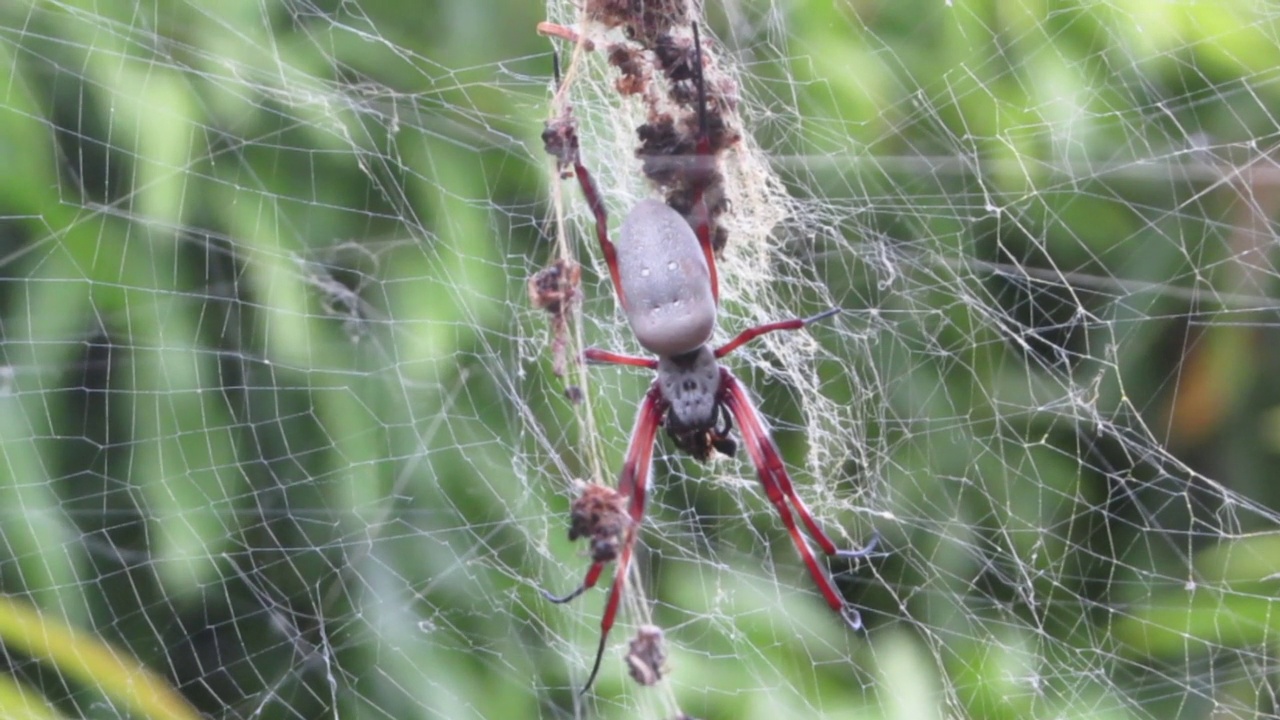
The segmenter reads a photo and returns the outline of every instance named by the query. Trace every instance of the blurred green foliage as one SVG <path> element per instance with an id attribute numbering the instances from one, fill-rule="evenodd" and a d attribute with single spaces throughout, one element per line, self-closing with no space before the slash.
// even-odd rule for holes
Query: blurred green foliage
<path id="1" fill-rule="evenodd" d="M 669 716 L 670 708 L 606 670 L 595 702 L 577 699 L 566 643 L 591 653 L 598 598 L 565 609 L 541 602 L 535 587 L 576 580 L 557 572 L 576 552 L 563 539 L 563 484 L 529 480 L 581 472 L 580 439 L 547 362 L 519 343 L 545 321 L 526 306 L 524 279 L 550 256 L 542 227 L 553 174 L 537 140 L 546 112 L 547 41 L 532 32 L 545 10 L 531 2 L 156 0 L 124 3 L 15 1 L 0 7 L 0 300 L 5 375 L 0 400 L 0 586 L 13 607 L 0 614 L 0 706 L 7 717 L 135 717 L 120 667 L 165 679 L 208 718 Z M 767 1 L 713 6 L 707 22 L 745 73 L 743 92 L 762 113 L 753 133 L 795 193 L 846 211 L 815 249 L 813 273 L 846 308 L 878 312 L 869 343 L 816 329 L 837 357 L 821 366 L 824 393 L 869 408 L 865 442 L 883 451 L 875 468 L 857 467 L 890 552 L 843 585 L 866 611 L 869 633 L 849 639 L 819 603 L 775 591 L 805 583 L 775 525 L 753 528 L 724 489 L 658 483 L 651 583 L 658 621 L 673 637 L 671 694 L 694 717 L 1240 717 L 1277 714 L 1275 568 L 1277 415 L 1274 246 L 1280 9 L 1252 2 Z M 616 448 L 647 378 L 618 375 L 621 388 L 595 402 L 606 446 Z M 764 411 L 784 427 L 800 418 L 786 391 L 763 387 Z M 730 567 L 711 567 L 660 543 L 713 543 Z M 46 644 L 22 642 L 14 627 L 47 624 Z M 776 538 L 777 565 L 760 566 L 760 535 Z M 781 431 L 785 454 L 799 456 L 804 438 Z M 681 506 L 697 509 L 699 532 L 684 529 Z M 550 558 L 526 539 L 549 537 Z"/>

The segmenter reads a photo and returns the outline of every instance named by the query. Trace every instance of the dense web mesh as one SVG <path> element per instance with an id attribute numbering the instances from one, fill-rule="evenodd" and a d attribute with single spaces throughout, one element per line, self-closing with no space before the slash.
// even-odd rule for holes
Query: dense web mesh
<path id="1" fill-rule="evenodd" d="M 0 5 L 0 370 L 0 716 L 282 718 L 698 717 L 1276 718 L 1280 508 L 1276 232 L 1280 201 L 1280 8 L 1252 2 L 726 2 L 443 2 L 160 1 L 118 4 L 20 1 Z M 659 436 L 648 507 L 622 611 L 592 691 L 578 695 L 595 654 L 610 565 L 599 588 L 564 606 L 543 599 L 580 583 L 590 559 L 564 536 L 582 482 L 615 484 L 649 370 L 576 363 L 584 346 L 641 353 L 618 306 L 578 183 L 559 178 L 538 134 L 568 104 L 615 229 L 633 204 L 663 194 L 644 178 L 635 133 L 650 111 L 641 96 L 621 93 L 608 48 L 639 46 L 645 33 L 601 20 L 663 8 L 700 22 L 711 94 L 731 105 L 739 140 L 719 156 L 726 197 L 717 343 L 757 323 L 842 309 L 820 325 L 761 338 L 725 360 L 758 400 L 801 497 L 836 544 L 853 550 L 879 535 L 880 551 L 865 560 L 819 558 L 867 627 L 854 633 L 824 604 L 744 453 L 699 464 Z M 562 258 L 584 267 L 560 320 L 530 301 L 528 279 Z M 585 42 L 538 36 L 537 22 L 554 22 Z M 557 96 L 550 48 L 565 71 Z"/>

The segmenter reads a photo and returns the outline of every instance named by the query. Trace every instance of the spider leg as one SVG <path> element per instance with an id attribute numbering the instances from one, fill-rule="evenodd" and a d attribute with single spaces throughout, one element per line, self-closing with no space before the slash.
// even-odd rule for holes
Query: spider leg
<path id="1" fill-rule="evenodd" d="M 593 684 L 600 668 L 608 636 L 616 619 L 638 529 L 643 519 L 650 470 L 657 432 L 666 409 L 659 386 L 655 382 L 650 388 L 641 404 L 619 480 L 618 492 L 629 498 L 628 513 L 631 521 L 624 535 L 613 582 L 601 621 L 601 635 L 593 667 L 586 683 L 580 693 L 585 694 Z M 544 596 L 553 603 L 564 603 L 574 599 L 596 584 L 602 572 L 604 563 L 593 562 L 582 584 L 568 595 L 557 597 L 543 590 Z"/>
<path id="2" fill-rule="evenodd" d="M 726 369 L 722 368 L 722 385 L 725 389 L 725 403 L 735 417 L 750 457 L 756 466 L 759 478 L 768 498 L 775 507 L 811 575 L 829 606 L 843 617 L 853 629 L 862 628 L 860 613 L 843 600 L 830 577 L 819 566 L 808 544 L 797 526 L 788 503 L 793 507 L 810 534 L 821 547 L 824 553 L 830 556 L 859 557 L 869 553 L 874 544 L 857 551 L 840 551 L 818 525 L 795 492 L 777 449 L 764 423 L 740 382 Z"/>
<path id="3" fill-rule="evenodd" d="M 575 599 L 591 588 L 594 587 L 602 573 L 605 563 L 595 562 L 590 566 L 586 577 L 582 583 L 575 589 L 566 595 L 561 596 L 557 596 L 544 589 L 541 591 L 545 599 L 555 604 L 565 604 Z"/>
<path id="4" fill-rule="evenodd" d="M 838 550 L 836 554 L 837 557 L 856 559 L 868 557 L 872 555 L 878 547 L 880 539 L 880 535 L 878 530 L 873 530 L 871 537 L 862 547 L 856 550 Z"/>
<path id="5" fill-rule="evenodd" d="M 581 36 L 574 28 L 564 26 L 551 22 L 543 21 L 536 24 L 536 32 L 541 35 L 548 37 L 554 37 L 575 44 L 582 44 L 585 50 L 589 52 L 594 50 L 595 46 L 592 41 Z"/>
<path id="6" fill-rule="evenodd" d="M 606 646 L 609 633 L 614 623 L 625 583 L 626 574 L 628 570 L 635 538 L 635 528 L 628 530 L 618 562 L 614 581 L 609 594 L 601 624 L 601 634 L 593 666 L 587 680 L 579 694 L 585 694 L 591 687 L 599 671 Z M 642 494 L 637 500 L 633 498 L 633 511 L 638 504 L 641 515 L 643 512 L 644 500 Z"/>
<path id="7" fill-rule="evenodd" d="M 697 93 L 699 128 L 694 162 L 696 169 L 692 175 L 696 180 L 691 222 L 703 251 L 709 271 L 713 298 L 718 304 L 718 275 L 714 256 L 710 223 L 710 212 L 705 201 L 704 190 L 715 170 L 715 159 L 711 149 L 711 145 L 706 114 L 706 94 L 703 72 L 699 28 L 695 22 L 693 28 L 694 52 L 693 72 Z"/>
<path id="8" fill-rule="evenodd" d="M 615 247 L 608 236 L 608 221 L 607 210 L 594 178 L 581 160 L 580 144 L 577 132 L 577 121 L 566 106 L 560 115 L 547 122 L 542 136 L 547 152 L 557 159 L 557 169 L 565 169 L 571 164 L 586 201 L 595 218 L 597 237 L 620 303 L 626 309 L 626 302 L 619 279 L 619 272 Z M 558 91 L 561 84 L 558 54 L 553 52 L 553 66 Z M 560 27 L 545 23 L 548 27 L 539 26 L 540 31 Z"/>
<path id="9" fill-rule="evenodd" d="M 587 361 L 596 363 L 626 365 L 656 370 L 658 366 L 658 361 L 654 359 L 622 354 L 591 347 L 584 350 L 583 356 Z"/>
<path id="10" fill-rule="evenodd" d="M 606 206 L 594 178 L 582 162 L 576 121 L 567 111 L 558 118 L 548 122 L 543 138 L 548 153 L 557 158 L 558 166 L 563 168 L 571 164 L 586 201 L 595 218 L 597 239 L 610 272 L 611 278 L 620 303 L 626 309 L 626 300 L 621 286 L 616 249 L 608 235 L 608 218 Z M 557 77 L 559 73 L 558 55 L 553 55 Z"/>
<path id="11" fill-rule="evenodd" d="M 610 273 L 612 281 L 620 303 L 625 310 L 627 306 L 620 279 L 616 249 L 608 235 L 608 223 L 607 210 L 593 177 L 581 161 L 576 135 L 573 141 L 573 158 L 575 173 L 590 208 L 595 218 L 597 238 Z"/>
<path id="12" fill-rule="evenodd" d="M 743 331 L 730 341 L 715 350 L 715 357 L 718 359 L 722 358 L 740 347 L 744 344 L 760 336 L 771 332 L 785 330 L 797 330 L 832 316 L 840 312 L 840 308 L 836 307 L 824 311 L 808 318 L 797 318 L 769 323 L 750 328 Z"/>

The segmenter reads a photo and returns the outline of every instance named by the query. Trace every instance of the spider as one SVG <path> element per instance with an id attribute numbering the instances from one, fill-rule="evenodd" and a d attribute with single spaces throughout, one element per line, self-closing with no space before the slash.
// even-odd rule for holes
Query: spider
<path id="1" fill-rule="evenodd" d="M 636 357 L 589 347 L 583 354 L 588 361 L 638 367 L 656 371 L 658 375 L 642 399 L 616 491 L 602 488 L 575 504 L 575 518 L 598 519 L 605 527 L 588 527 L 576 519 L 572 535 L 593 538 L 592 562 L 581 585 L 565 596 L 542 592 L 551 603 L 568 603 L 596 585 L 608 561 L 618 561 L 601 622 L 601 634 L 594 664 L 582 694 L 590 688 L 600 668 L 607 638 L 615 621 L 638 529 L 643 519 L 651 465 L 658 429 L 662 426 L 677 446 L 702 461 L 715 451 L 732 456 L 738 444 L 729 436 L 735 421 L 763 487 L 827 604 L 855 630 L 862 627 L 860 613 L 844 601 L 830 577 L 823 571 L 797 525 L 794 514 L 828 557 L 865 558 L 875 547 L 875 538 L 860 550 L 838 550 L 796 494 L 767 426 L 741 382 L 718 361 L 744 344 L 769 332 L 800 329 L 839 312 L 837 307 L 807 318 L 784 320 L 749 328 L 716 349 L 708 345 L 715 327 L 718 302 L 718 284 L 704 183 L 694 183 L 692 221 L 662 202 L 650 199 L 641 201 L 624 217 L 617 246 L 609 239 L 606 206 L 592 176 L 581 160 L 577 135 L 572 122 L 553 121 L 544 135 L 549 151 L 566 169 L 571 166 L 595 219 L 597 238 L 619 300 L 638 343 L 658 358 Z M 694 77 L 699 116 L 690 177 L 714 178 L 715 154 L 707 132 L 700 41 L 694 24 Z"/>

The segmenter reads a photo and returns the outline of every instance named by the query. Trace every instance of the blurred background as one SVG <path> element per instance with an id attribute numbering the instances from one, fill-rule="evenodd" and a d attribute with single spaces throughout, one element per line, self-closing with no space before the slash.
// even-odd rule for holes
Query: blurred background
<path id="1" fill-rule="evenodd" d="M 676 718 L 1248 718 L 1280 716 L 1280 383 L 1280 277 L 1275 260 L 1280 191 L 1280 7 L 1259 1 L 735 0 L 691 6 L 744 138 L 721 159 L 728 182 L 720 338 L 759 322 L 842 307 L 830 322 L 745 349 L 728 363 L 759 398 L 800 495 L 843 548 L 882 536 L 880 552 L 866 561 L 822 560 L 867 626 L 854 634 L 823 604 L 745 457 L 699 465 L 659 437 L 650 507 L 624 609 L 592 692 L 579 696 L 598 643 L 602 589 L 561 607 L 541 598 L 578 584 L 589 560 L 565 535 L 577 480 L 614 483 L 648 372 L 603 366 L 556 375 L 553 319 L 528 300 L 527 279 L 559 257 L 577 257 L 585 273 L 563 335 L 570 357 L 585 344 L 640 353 L 617 309 L 578 186 L 560 180 L 538 137 L 552 110 L 551 42 L 533 31 L 542 19 L 575 26 L 601 46 L 632 42 L 583 18 L 584 7 L 634 13 L 673 2 L 154 0 L 120 3 L 8 0 L 0 13 L 0 716 L 18 718 Z M 557 41 L 584 149 L 616 222 L 638 199 L 655 195 L 633 154 L 644 107 L 619 95 L 605 54 Z M 664 630 L 668 658 L 662 683 L 642 688 L 627 675 L 626 643 L 645 622 Z"/>

